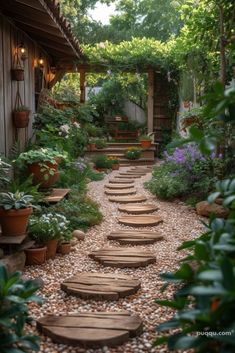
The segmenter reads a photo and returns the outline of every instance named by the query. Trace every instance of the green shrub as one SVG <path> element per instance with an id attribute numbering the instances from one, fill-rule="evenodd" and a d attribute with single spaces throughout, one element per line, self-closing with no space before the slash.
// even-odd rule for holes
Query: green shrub
<path id="1" fill-rule="evenodd" d="M 133 160 L 139 159 L 141 155 L 142 150 L 140 148 L 136 147 L 131 147 L 127 149 L 125 153 L 125 157 L 128 159 Z"/>
<path id="2" fill-rule="evenodd" d="M 107 146 L 107 142 L 103 139 L 96 139 L 95 142 L 97 150 L 98 149 L 102 149 L 106 147 Z"/>
<path id="3" fill-rule="evenodd" d="M 96 168 L 100 168 L 105 169 L 111 168 L 111 163 L 105 155 L 98 155 L 94 157 L 93 161 L 96 167 Z"/>
<path id="4" fill-rule="evenodd" d="M 39 337 L 28 334 L 25 331 L 25 324 L 30 322 L 32 320 L 29 315 L 28 308 L 28 303 L 32 302 L 41 303 L 41 299 L 34 294 L 39 288 L 38 284 L 32 280 L 22 280 L 20 271 L 13 274 L 8 274 L 4 266 L 0 266 L 0 349 L 1 353 L 22 353 L 35 351 L 39 351 Z"/>

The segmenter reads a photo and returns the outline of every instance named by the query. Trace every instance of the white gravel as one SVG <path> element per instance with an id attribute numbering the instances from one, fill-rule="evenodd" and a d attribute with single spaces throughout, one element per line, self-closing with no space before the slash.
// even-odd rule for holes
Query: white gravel
<path id="1" fill-rule="evenodd" d="M 195 238 L 203 229 L 203 225 L 193 209 L 179 202 L 166 202 L 160 201 L 146 190 L 145 190 L 142 183 L 150 179 L 151 173 L 134 181 L 137 194 L 146 195 L 148 199 L 145 203 L 156 203 L 160 209 L 155 213 L 162 216 L 164 222 L 158 226 L 138 228 L 148 230 L 156 231 L 164 235 L 165 239 L 152 245 L 138 246 L 138 248 L 152 250 L 156 255 L 156 264 L 137 269 L 120 269 L 104 267 L 88 257 L 89 253 L 104 246 L 122 246 L 117 243 L 106 240 L 106 236 L 112 231 L 119 229 L 132 229 L 134 228 L 118 224 L 116 219 L 121 214 L 118 210 L 118 203 L 112 203 L 108 201 L 108 197 L 104 193 L 104 186 L 118 171 L 106 176 L 104 180 L 97 182 L 90 182 L 89 187 L 89 195 L 100 204 L 104 217 L 103 223 L 89 230 L 84 241 L 78 242 L 71 254 L 65 256 L 57 255 L 54 260 L 50 260 L 43 265 L 26 268 L 25 275 L 32 278 L 41 277 L 44 282 L 44 286 L 39 294 L 46 300 L 42 307 L 31 303 L 30 308 L 31 314 L 35 319 L 46 314 L 59 314 L 72 313 L 80 311 L 110 311 L 127 310 L 138 315 L 143 319 L 144 331 L 142 335 L 129 341 L 125 344 L 116 348 L 108 348 L 84 350 L 80 348 L 55 344 L 48 338 L 42 335 L 40 353 L 55 353 L 60 352 L 77 353 L 81 352 L 94 353 L 106 352 L 111 353 L 141 353 L 148 352 L 165 353 L 169 351 L 164 347 L 152 348 L 152 344 L 156 336 L 155 328 L 157 324 L 170 318 L 172 313 L 170 309 L 160 307 L 153 301 L 157 298 L 170 298 L 173 290 L 169 288 L 163 294 L 159 291 L 163 283 L 159 277 L 159 273 L 174 270 L 177 266 L 177 262 L 184 254 L 175 250 L 184 240 Z M 98 271 L 128 274 L 141 280 L 142 288 L 134 295 L 121 299 L 117 302 L 85 300 L 67 295 L 60 289 L 60 283 L 70 276 L 83 271 Z M 35 325 L 30 331 L 36 332 Z"/>

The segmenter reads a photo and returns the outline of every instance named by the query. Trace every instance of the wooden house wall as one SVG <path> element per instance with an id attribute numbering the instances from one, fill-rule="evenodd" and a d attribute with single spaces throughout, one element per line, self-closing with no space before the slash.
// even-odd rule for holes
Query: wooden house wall
<path id="1" fill-rule="evenodd" d="M 32 135 L 32 125 L 35 112 L 35 80 L 34 73 L 35 67 L 40 56 L 44 59 L 45 64 L 43 70 L 45 79 L 47 76 L 49 65 L 49 59 L 46 53 L 29 37 L 18 29 L 4 17 L 0 14 L 0 154 L 8 156 L 10 153 L 12 147 L 17 140 L 22 150 L 23 149 L 27 141 Z M 28 127 L 24 129 L 16 129 L 13 124 L 12 117 L 12 112 L 14 108 L 17 90 L 18 85 L 23 104 L 30 108 L 30 122 Z M 20 43 L 23 42 L 27 52 L 27 58 L 24 63 L 25 69 L 24 73 L 25 77 L 24 81 L 19 82 L 11 80 L 11 69 L 13 65 L 15 50 Z"/>

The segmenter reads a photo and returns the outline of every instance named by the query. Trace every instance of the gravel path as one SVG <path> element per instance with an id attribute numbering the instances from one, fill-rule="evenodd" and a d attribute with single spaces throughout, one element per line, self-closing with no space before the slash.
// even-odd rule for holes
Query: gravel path
<path id="1" fill-rule="evenodd" d="M 149 199 L 145 202 L 159 205 L 159 210 L 155 213 L 162 216 L 164 222 L 158 226 L 138 228 L 148 230 L 156 231 L 164 235 L 165 239 L 152 245 L 138 246 L 143 249 L 152 250 L 156 255 L 157 259 L 156 264 L 137 269 L 120 269 L 104 267 L 87 256 L 92 250 L 96 250 L 104 246 L 122 246 L 117 243 L 106 240 L 106 236 L 113 230 L 122 229 L 134 229 L 130 227 L 119 225 L 116 220 L 120 213 L 118 209 L 118 204 L 109 202 L 104 193 L 104 185 L 119 172 L 114 172 L 101 181 L 89 183 L 89 195 L 100 204 L 105 219 L 101 224 L 90 229 L 85 240 L 78 243 L 71 254 L 64 256 L 58 255 L 55 260 L 50 260 L 41 266 L 29 267 L 25 270 L 26 277 L 41 277 L 45 284 L 40 294 L 46 299 L 44 304 L 40 307 L 34 304 L 30 306 L 32 317 L 36 318 L 48 314 L 60 314 L 73 313 L 79 311 L 111 311 L 126 310 L 139 315 L 143 319 L 144 331 L 142 335 L 117 348 L 107 348 L 92 350 L 86 350 L 52 343 L 50 339 L 42 336 L 40 353 L 55 353 L 59 352 L 74 353 L 84 352 L 91 353 L 107 352 L 112 353 L 139 353 L 148 352 L 165 353 L 169 351 L 165 348 L 152 348 L 152 342 L 156 337 L 155 326 L 171 317 L 172 311 L 161 307 L 155 304 L 153 300 L 163 298 L 171 298 L 172 289 L 168 289 L 163 294 L 159 291 L 163 283 L 159 278 L 160 272 L 171 271 L 177 267 L 177 262 L 182 255 L 175 250 L 184 240 L 191 239 L 199 234 L 203 227 L 194 210 L 180 203 L 171 203 L 158 200 L 143 187 L 143 183 L 151 178 L 150 174 L 135 180 L 135 186 L 138 194 L 146 195 Z M 106 273 L 119 273 L 128 274 L 141 280 L 142 288 L 134 295 L 121 299 L 116 302 L 85 300 L 66 295 L 60 288 L 60 283 L 70 276 L 83 271 L 89 271 L 93 272 L 102 271 Z M 35 326 L 31 329 L 35 333 Z"/>

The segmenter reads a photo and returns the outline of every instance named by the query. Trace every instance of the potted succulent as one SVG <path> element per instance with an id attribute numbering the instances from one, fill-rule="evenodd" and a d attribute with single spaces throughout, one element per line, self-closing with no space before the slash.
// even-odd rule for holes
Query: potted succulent
<path id="1" fill-rule="evenodd" d="M 29 217 L 32 213 L 32 207 L 33 197 L 32 195 L 28 195 L 23 192 L 18 191 L 14 193 L 9 192 L 0 194 L 0 222 L 2 229 L 2 235 L 7 236 L 20 236 L 26 234 Z"/>
<path id="2" fill-rule="evenodd" d="M 106 171 L 110 166 L 111 168 L 111 163 L 110 163 L 105 155 L 99 155 L 95 157 L 93 161 L 94 161 L 95 166 L 96 170 L 100 171 L 101 172 Z"/>
<path id="3" fill-rule="evenodd" d="M 136 147 L 131 147 L 127 149 L 125 153 L 125 157 L 128 159 L 133 160 L 139 159 L 141 155 L 142 150 L 140 148 Z"/>
<path id="4" fill-rule="evenodd" d="M 72 233 L 69 231 L 63 233 L 62 239 L 59 243 L 58 250 L 58 252 L 62 254 L 62 255 L 69 254 L 71 250 L 71 242 L 70 242 L 72 238 Z"/>
<path id="5" fill-rule="evenodd" d="M 102 149 L 106 147 L 107 145 L 106 141 L 103 139 L 96 139 L 95 141 L 95 145 L 97 149 Z"/>
<path id="6" fill-rule="evenodd" d="M 28 126 L 29 120 L 30 109 L 28 107 L 21 105 L 23 106 L 20 106 L 13 111 L 13 121 L 16 128 L 24 128 Z"/>
<path id="7" fill-rule="evenodd" d="M 88 150 L 91 151 L 95 151 L 96 149 L 96 139 L 94 138 L 89 138 L 88 143 Z"/>
<path id="8" fill-rule="evenodd" d="M 64 215 L 57 213 L 47 213 L 40 216 L 34 216 L 30 218 L 29 225 L 29 237 L 36 242 L 36 247 L 29 249 L 25 250 L 26 254 L 26 264 L 38 264 L 43 262 L 47 259 L 53 258 L 55 257 L 59 240 L 68 232 L 68 228 L 69 222 Z"/>
<path id="9" fill-rule="evenodd" d="M 139 138 L 140 144 L 141 142 L 141 146 L 143 149 L 147 149 L 151 147 L 152 141 L 151 137 L 147 135 L 141 135 Z"/>
<path id="10" fill-rule="evenodd" d="M 59 176 L 58 165 L 61 159 L 65 159 L 65 155 L 57 151 L 50 148 L 41 148 L 37 150 L 29 150 L 31 151 L 21 153 L 18 158 L 18 161 L 25 163 L 27 166 L 27 171 L 28 175 L 32 175 L 32 181 L 34 185 L 40 184 L 40 189 L 48 189 L 58 180 Z"/>

